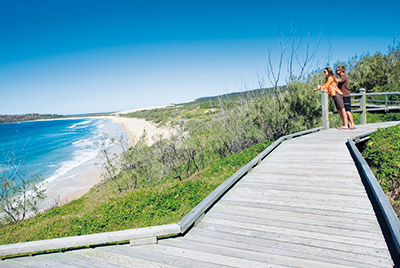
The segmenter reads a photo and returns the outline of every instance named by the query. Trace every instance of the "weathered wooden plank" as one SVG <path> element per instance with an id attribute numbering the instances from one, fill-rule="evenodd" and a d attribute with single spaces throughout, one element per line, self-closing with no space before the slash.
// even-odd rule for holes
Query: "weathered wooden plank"
<path id="1" fill-rule="evenodd" d="M 284 226 L 280 227 L 270 226 L 259 224 L 254 224 L 242 222 L 233 222 L 228 220 L 212 218 L 206 218 L 202 221 L 206 224 L 222 225 L 222 226 L 238 228 L 253 231 L 260 231 L 278 234 L 281 235 L 290 235 L 288 236 L 303 238 L 340 243 L 344 248 L 349 249 L 353 246 L 362 246 L 375 249 L 382 249 L 386 250 L 387 248 L 385 241 L 381 241 L 350 237 L 334 234 L 320 233 L 294 229 Z"/>
<path id="2" fill-rule="evenodd" d="M 231 193 L 233 195 L 238 194 L 249 195 L 254 196 L 252 195 L 272 196 L 279 195 L 279 196 L 283 195 L 287 197 L 294 198 L 298 198 L 314 200 L 336 200 L 345 202 L 350 201 L 358 203 L 362 205 L 367 205 L 371 203 L 366 198 L 366 194 L 362 195 L 348 195 L 337 193 L 326 192 L 322 193 L 317 191 L 310 191 L 299 189 L 298 190 L 292 189 L 282 189 L 266 188 L 262 189 L 253 187 L 247 187 L 240 185 L 242 186 L 232 190 Z"/>
<path id="3" fill-rule="evenodd" d="M 0 267 L 5 268 L 14 268 L 18 267 L 19 268 L 31 267 L 33 266 L 29 266 L 22 264 L 24 263 L 19 262 L 14 259 L 8 259 L 4 260 L 0 260 Z"/>
<path id="4" fill-rule="evenodd" d="M 195 260 L 199 260 L 216 264 L 220 264 L 232 267 L 264 267 L 268 265 L 267 267 L 280 268 L 288 268 L 286 266 L 260 261 L 233 256 L 228 256 L 223 254 L 219 254 L 214 252 L 205 252 L 197 250 L 186 248 L 181 248 L 167 245 L 163 244 L 158 244 L 157 250 L 169 255 L 179 257 L 183 257 Z"/>
<path id="5" fill-rule="evenodd" d="M 185 239 L 184 241 L 180 241 L 172 240 L 166 241 L 162 244 L 168 246 L 181 248 L 186 250 L 189 249 L 202 252 L 216 254 L 238 258 L 245 260 L 252 260 L 260 262 L 266 265 L 273 264 L 288 266 L 303 267 L 337 268 L 347 268 L 352 267 L 346 265 L 336 264 L 300 258 L 284 255 L 262 251 L 250 250 L 239 245 L 239 247 L 233 247 L 232 244 L 228 245 L 226 244 L 221 246 L 213 243 L 202 243 L 197 241 L 193 241 Z"/>
<path id="6" fill-rule="evenodd" d="M 310 214 L 315 217 L 317 216 L 321 217 L 326 216 L 332 216 L 336 218 L 341 218 L 348 223 L 348 219 L 355 219 L 359 220 L 360 218 L 367 221 L 371 221 L 376 226 L 376 216 L 372 210 L 368 210 L 362 211 L 365 213 L 357 212 L 359 213 L 347 212 L 338 210 L 338 211 L 329 210 L 318 208 L 312 208 L 297 206 L 290 204 L 291 206 L 280 205 L 264 203 L 260 203 L 239 201 L 226 200 L 222 200 L 218 203 L 221 205 L 230 205 L 236 207 L 242 207 L 243 209 L 254 208 L 266 209 L 270 211 L 278 211 L 284 213 L 291 213 Z"/>
<path id="7" fill-rule="evenodd" d="M 258 173 L 264 176 L 267 174 L 279 174 L 294 175 L 298 177 L 306 177 L 310 176 L 314 177 L 318 176 L 319 177 L 332 177 L 332 174 L 337 179 L 345 178 L 349 172 L 345 170 L 338 170 L 334 168 L 313 167 L 293 168 L 276 166 L 274 167 L 264 167 L 257 169 Z M 353 175 L 359 175 L 354 173 Z M 357 179 L 358 177 L 352 177 Z"/>
<path id="8" fill-rule="evenodd" d="M 267 222 L 272 221 L 277 221 L 277 224 L 282 224 L 282 222 L 298 223 L 315 226 L 334 228 L 338 228 L 349 231 L 363 231 L 361 232 L 380 234 L 379 239 L 383 238 L 381 236 L 382 232 L 378 223 L 369 221 L 373 224 L 355 224 L 340 217 L 321 217 L 315 214 L 310 214 L 291 212 L 283 212 L 276 210 L 267 210 L 255 208 L 251 208 L 231 207 L 222 205 L 206 215 L 211 218 L 216 214 L 223 214 L 215 217 L 224 217 L 225 214 L 247 217 L 248 221 L 254 218 L 258 219 L 263 219 Z"/>
<path id="9" fill-rule="evenodd" d="M 299 151 L 295 151 L 287 150 L 287 152 L 279 152 L 279 155 L 277 156 L 284 156 L 285 154 L 289 154 L 294 158 L 303 159 L 307 159 L 307 156 L 309 156 L 315 158 L 324 159 L 324 157 L 333 158 L 345 158 L 345 160 L 348 156 L 347 153 L 337 152 L 338 151 L 328 152 L 312 152 L 312 154 L 308 155 L 305 155 L 303 152 Z M 272 154 L 271 157 L 274 157 Z"/>
<path id="10" fill-rule="evenodd" d="M 230 207 L 234 210 L 237 207 L 244 210 L 253 209 L 260 211 L 265 210 L 265 213 L 278 213 L 284 215 L 293 215 L 293 213 L 302 217 L 302 213 L 306 217 L 317 217 L 329 221 L 335 221 L 352 223 L 370 226 L 375 226 L 378 224 L 372 207 L 358 209 L 338 206 L 334 209 L 329 206 L 324 206 L 319 204 L 313 205 L 310 203 L 290 203 L 290 199 L 281 198 L 278 203 L 274 200 L 265 200 L 265 202 L 256 202 L 257 200 L 251 200 L 247 201 L 244 199 L 234 200 L 231 198 L 227 198 L 221 201 L 221 207 L 227 206 Z M 244 205 L 241 207 L 241 202 Z"/>
<path id="11" fill-rule="evenodd" d="M 347 173 L 339 174 L 333 173 L 329 173 L 324 170 L 320 172 L 312 171 L 314 172 L 308 172 L 308 174 L 303 174 L 293 171 L 289 168 L 283 169 L 278 170 L 277 168 L 263 168 L 261 165 L 258 169 L 253 170 L 252 175 L 248 180 L 257 180 L 257 178 L 261 178 L 261 179 L 277 177 L 277 178 L 296 179 L 302 179 L 306 181 L 309 180 L 316 180 L 316 181 L 320 180 L 322 181 L 327 180 L 331 180 L 332 183 L 339 182 L 348 182 L 352 183 L 356 182 L 360 183 L 361 180 L 358 174 L 353 173 L 349 174 Z"/>
<path id="12" fill-rule="evenodd" d="M 307 198 L 308 197 L 300 198 L 290 197 L 275 195 L 271 195 L 267 196 L 259 195 L 254 194 L 252 198 L 247 195 L 237 194 L 225 197 L 230 200 L 241 201 L 249 201 L 261 203 L 278 204 L 289 204 L 305 206 L 312 207 L 321 207 L 323 206 L 329 209 L 336 210 L 340 209 L 346 211 L 351 211 L 355 213 L 358 211 L 370 210 L 370 204 L 363 202 L 346 201 L 334 200 L 326 200 Z"/>
<path id="13" fill-rule="evenodd" d="M 283 218 L 273 217 L 273 214 L 263 215 L 265 217 L 261 217 L 250 216 L 244 213 L 240 215 L 231 213 L 228 210 L 220 213 L 216 212 L 210 213 L 207 217 L 214 219 L 221 219 L 234 221 L 238 223 L 247 223 L 277 227 L 285 226 L 285 229 L 292 229 L 327 234 L 336 235 L 354 238 L 359 238 L 378 241 L 384 240 L 383 236 L 380 230 L 377 227 L 373 230 L 367 230 L 367 228 L 357 229 L 349 224 L 345 225 L 334 222 L 317 221 L 311 218 L 305 218 L 301 219 L 292 217 Z"/>
<path id="14" fill-rule="evenodd" d="M 76 251 L 68 251 L 63 253 L 57 254 L 46 254 L 45 256 L 50 259 L 57 262 L 57 263 L 73 265 L 71 266 L 76 267 L 84 267 L 109 268 L 116 268 L 121 267 L 121 265 L 111 264 L 113 263 L 106 261 L 108 260 L 99 260 L 76 254 Z"/>
<path id="15" fill-rule="evenodd" d="M 259 230 L 249 229 L 237 227 L 233 227 L 226 225 L 221 225 L 213 223 L 207 223 L 203 222 L 199 224 L 198 228 L 204 230 L 205 232 L 209 231 L 213 231 L 227 233 L 237 234 L 247 236 L 253 238 L 257 238 L 274 241 L 287 242 L 290 244 L 302 245 L 320 248 L 321 250 L 328 249 L 340 251 L 369 256 L 374 256 L 380 258 L 385 258 L 392 259 L 387 249 L 384 249 L 367 247 L 364 245 L 351 245 L 344 243 L 307 237 L 288 234 L 284 233 L 280 233 L 268 232 L 268 230 Z"/>
<path id="16" fill-rule="evenodd" d="M 281 201 L 290 201 L 296 204 L 297 203 L 307 204 L 314 205 L 316 202 L 319 205 L 324 205 L 329 207 L 340 206 L 344 209 L 353 210 L 362 210 L 366 208 L 370 209 L 371 205 L 367 200 L 342 200 L 338 198 L 331 198 L 329 199 L 321 197 L 316 197 L 311 195 L 303 194 L 284 194 L 280 195 L 279 193 L 274 194 L 270 193 L 266 194 L 254 193 L 250 196 L 247 194 L 242 193 L 231 193 L 225 197 L 228 199 L 235 200 L 252 200 L 256 202 L 264 202 L 277 203 Z"/>
<path id="17" fill-rule="evenodd" d="M 360 196 L 365 198 L 367 192 L 363 189 L 352 189 L 349 187 L 343 187 L 343 185 L 339 185 L 330 187 L 324 187 L 312 185 L 299 185 L 276 183 L 271 183 L 267 181 L 263 183 L 261 182 L 247 181 L 240 183 L 240 187 L 243 188 L 257 189 L 261 191 L 272 189 L 272 190 L 295 191 L 313 193 L 345 195 L 348 196 Z"/>
<path id="18" fill-rule="evenodd" d="M 78 256 L 82 258 L 94 259 L 100 261 L 114 265 L 126 267 L 133 267 L 166 268 L 170 268 L 175 267 L 169 265 L 158 263 L 127 255 L 103 250 L 102 246 L 94 249 L 88 249 L 77 251 L 71 254 L 71 258 L 74 256 Z"/>
<path id="19" fill-rule="evenodd" d="M 268 158 L 268 164 L 271 166 L 275 165 L 277 166 L 282 165 L 287 166 L 291 164 L 289 163 L 293 163 L 297 166 L 302 165 L 309 165 L 309 162 L 319 163 L 315 165 L 323 166 L 328 165 L 332 166 L 336 165 L 343 166 L 347 166 L 347 169 L 351 171 L 352 159 L 347 159 L 347 157 L 343 156 L 341 158 L 335 157 L 331 157 L 327 156 L 327 157 L 322 159 L 321 156 L 318 156 L 314 154 L 304 156 L 300 158 L 301 157 L 295 156 L 291 156 L 285 157 L 285 154 L 279 155 L 281 154 L 274 156 L 270 162 Z"/>
<path id="20" fill-rule="evenodd" d="M 142 259 L 157 263 L 178 267 L 205 268 L 203 267 L 211 268 L 230 267 L 225 265 L 212 263 L 211 262 L 196 260 L 198 259 L 190 259 L 183 256 L 174 256 L 167 254 L 161 250 L 157 244 L 152 246 L 148 246 L 136 247 L 133 248 L 124 246 L 118 247 L 104 247 L 104 251 L 125 255 Z"/>
<path id="21" fill-rule="evenodd" d="M 275 199 L 271 199 L 253 198 L 242 196 L 230 196 L 230 197 L 225 199 L 225 200 L 237 202 L 245 202 L 258 204 L 275 205 L 280 206 L 295 207 L 313 209 L 318 209 L 335 212 L 343 212 L 354 213 L 358 214 L 359 213 L 363 214 L 371 212 L 371 207 L 358 207 L 338 206 L 336 203 L 322 202 L 319 203 L 311 201 L 309 202 L 305 200 L 293 200 L 288 198 L 282 197 L 275 197 Z"/>
<path id="22" fill-rule="evenodd" d="M 291 184 L 295 186 L 300 185 L 309 186 L 307 185 L 322 187 L 343 187 L 352 188 L 356 190 L 361 190 L 365 191 L 365 189 L 361 183 L 361 180 L 352 178 L 346 179 L 337 179 L 336 177 L 330 176 L 329 177 L 311 176 L 306 178 L 302 178 L 296 175 L 280 174 L 276 174 L 270 173 L 262 176 L 251 173 L 252 177 L 247 179 L 242 182 L 257 183 L 263 183 L 267 184 L 272 183 L 277 184 L 281 183 L 284 185 Z"/>
<path id="23" fill-rule="evenodd" d="M 5 264 L 13 264 L 15 268 L 16 267 L 25 267 L 23 266 L 30 267 L 39 268 L 46 267 L 50 267 L 71 268 L 75 267 L 79 268 L 84 266 L 76 266 L 76 265 L 60 263 L 59 261 L 56 261 L 47 257 L 47 255 L 35 255 L 37 256 L 30 257 L 26 257 L 14 258 L 9 260 L 5 260 L 2 262 L 0 262 L 2 265 L 4 261 Z"/>
<path id="24" fill-rule="evenodd" d="M 368 256 L 324 248 L 320 248 L 312 246 L 297 244 L 289 242 L 269 240 L 256 237 L 251 237 L 240 234 L 236 234 L 221 232 L 217 232 L 209 230 L 196 229 L 189 233 L 185 238 L 185 240 L 192 240 L 206 243 L 244 248 L 257 251 L 276 253 L 282 255 L 286 255 L 306 259 L 335 263 L 357 267 L 367 268 L 368 267 L 375 268 L 382 265 L 390 265 L 391 261 L 386 258 L 381 258 L 373 256 Z"/>
<path id="25" fill-rule="evenodd" d="M 268 170 L 273 169 L 271 170 L 278 169 L 276 170 L 289 168 L 295 170 L 301 170 L 307 167 L 307 170 L 312 169 L 317 171 L 320 170 L 330 170 L 339 171 L 342 173 L 349 173 L 353 175 L 358 175 L 357 169 L 355 168 L 354 163 L 349 162 L 344 164 L 343 162 L 339 163 L 328 161 L 324 159 L 316 160 L 313 164 L 307 163 L 291 162 L 285 161 L 287 162 L 274 162 L 272 161 L 262 165 L 261 170 Z M 340 167 L 337 166 L 340 165 Z"/>

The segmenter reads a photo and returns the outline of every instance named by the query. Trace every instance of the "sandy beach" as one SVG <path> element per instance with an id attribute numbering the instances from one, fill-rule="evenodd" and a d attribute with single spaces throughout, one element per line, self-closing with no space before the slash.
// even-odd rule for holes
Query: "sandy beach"
<path id="1" fill-rule="evenodd" d="M 46 190 L 47 194 L 47 198 L 41 202 L 40 207 L 41 210 L 46 210 L 57 205 L 61 205 L 77 199 L 86 193 L 95 185 L 102 181 L 102 171 L 101 164 L 102 160 L 99 154 L 96 157 L 91 159 L 69 171 L 61 176 L 58 176 L 55 180 L 44 183 L 43 186 Z M 131 146 L 135 144 L 144 131 L 146 132 L 146 140 L 148 145 L 153 144 L 156 138 L 160 135 L 167 137 L 172 134 L 172 130 L 166 127 L 159 128 L 153 123 L 143 119 L 122 117 L 118 115 L 113 116 L 87 117 L 89 119 L 106 119 L 110 120 L 106 125 L 107 132 L 117 135 L 122 132 L 126 133 L 129 139 Z M 114 146 L 112 150 L 117 153 L 121 153 L 122 149 L 118 146 Z"/>
<path id="2" fill-rule="evenodd" d="M 143 134 L 146 131 L 146 140 L 148 145 L 153 144 L 156 138 L 160 135 L 166 138 L 170 136 L 172 132 L 170 128 L 166 127 L 158 127 L 154 123 L 147 121 L 143 119 L 134 118 L 130 118 L 118 116 L 112 116 L 108 117 L 103 117 L 110 119 L 115 123 L 120 124 L 129 137 L 131 145 L 134 145 Z"/>

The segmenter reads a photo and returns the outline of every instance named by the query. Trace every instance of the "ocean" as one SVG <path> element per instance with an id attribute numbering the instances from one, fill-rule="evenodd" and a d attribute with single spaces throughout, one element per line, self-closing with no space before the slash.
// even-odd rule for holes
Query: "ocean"
<path id="1" fill-rule="evenodd" d="M 4 163 L 0 168 L 5 168 L 13 162 L 15 163 L 22 162 L 28 179 L 32 179 L 36 175 L 48 183 L 65 178 L 66 174 L 83 167 L 86 163 L 95 161 L 100 149 L 96 145 L 106 132 L 109 137 L 115 137 L 123 133 L 122 127 L 106 119 L 81 118 L 81 119 L 51 120 L 0 124 L 0 163 Z M 15 160 L 9 162 L 10 157 Z"/>

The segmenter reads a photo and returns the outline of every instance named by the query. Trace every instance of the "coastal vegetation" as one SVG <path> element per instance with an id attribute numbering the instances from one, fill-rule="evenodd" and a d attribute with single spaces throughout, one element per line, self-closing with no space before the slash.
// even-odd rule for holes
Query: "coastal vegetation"
<path id="1" fill-rule="evenodd" d="M 38 120 L 42 120 L 63 119 L 67 119 L 72 117 L 74 118 L 85 117 L 92 116 L 90 117 L 99 116 L 108 116 L 112 114 L 110 113 L 94 113 L 88 114 L 68 115 L 48 114 L 44 114 L 32 113 L 31 114 L 11 115 L 0 115 L 0 123 L 5 123 L 24 122 Z"/>
<path id="2" fill-rule="evenodd" d="M 0 123 L 4 123 L 21 122 L 37 120 L 54 119 L 62 118 L 66 116 L 54 114 L 41 114 L 33 113 L 33 114 L 13 115 L 0 115 Z"/>
<path id="3" fill-rule="evenodd" d="M 223 159 L 217 161 L 189 178 L 182 180 L 171 180 L 167 183 L 152 187 L 144 187 L 119 193 L 112 191 L 105 193 L 104 185 L 97 185 L 87 194 L 81 198 L 59 207 L 51 209 L 47 212 L 13 225 L 9 225 L 0 229 L 0 239 L 2 244 L 53 238 L 102 232 L 149 226 L 177 222 L 205 197 L 231 175 L 252 159 L 268 146 L 270 142 L 262 142 L 251 147 L 240 153 L 235 153 Z"/>
<path id="4" fill-rule="evenodd" d="M 261 89 L 252 90 L 244 92 L 238 92 L 230 93 L 218 96 L 199 98 L 191 102 L 172 105 L 170 105 L 164 108 L 159 108 L 148 110 L 140 110 L 122 115 L 125 117 L 141 118 L 159 125 L 159 126 L 163 126 L 167 124 L 174 125 L 183 120 L 192 119 L 202 119 L 211 115 L 221 108 L 221 104 L 227 105 L 237 103 L 245 96 L 250 96 L 254 98 L 273 94 L 273 88 L 263 88 Z"/>
<path id="5" fill-rule="evenodd" d="M 179 220 L 221 183 L 268 146 L 271 142 L 284 135 L 316 127 L 321 125 L 320 95 L 311 90 L 325 81 L 319 69 L 307 75 L 291 76 L 286 86 L 282 87 L 277 86 L 277 79 L 274 88 L 232 94 L 216 97 L 202 98 L 190 103 L 173 105 L 164 108 L 134 112 L 125 116 L 141 118 L 175 128 L 176 132 L 170 138 L 160 137 L 150 146 L 146 144 L 146 133 L 138 137 L 134 146 L 124 146 L 123 154 L 115 155 L 103 144 L 102 150 L 104 174 L 104 180 L 81 198 L 26 220 L 13 224 L 2 223 L 0 227 L 0 244 L 86 234 L 171 223 Z M 368 64 L 360 63 L 371 59 L 378 64 L 389 64 L 393 71 L 397 71 L 399 46 L 388 53 L 389 60 L 381 61 L 379 53 L 373 56 L 367 55 L 344 64 L 348 69 L 355 90 L 368 86 L 369 90 L 380 91 L 386 89 L 374 76 L 361 75 L 368 70 Z M 368 114 L 368 120 L 398 120 L 399 114 L 375 115 Z M 386 74 L 386 83 L 394 90 L 400 76 L 394 77 Z M 333 126 L 338 119 L 337 115 L 330 119 Z M 355 114 L 355 121 L 359 120 Z"/>
<path id="6" fill-rule="evenodd" d="M 400 216 L 400 124 L 386 129 L 378 129 L 378 131 L 372 134 L 364 146 L 365 146 L 362 151 L 362 155 L 367 162 L 392 205 L 399 218 Z"/>

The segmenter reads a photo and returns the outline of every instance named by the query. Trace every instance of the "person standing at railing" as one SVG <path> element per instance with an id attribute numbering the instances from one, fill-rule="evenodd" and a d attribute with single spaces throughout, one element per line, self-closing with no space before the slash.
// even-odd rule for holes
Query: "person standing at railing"
<path id="1" fill-rule="evenodd" d="M 323 90 L 329 94 L 333 99 L 338 112 L 343 124 L 342 126 L 338 128 L 339 130 L 344 129 L 348 129 L 348 121 L 346 112 L 344 106 L 343 98 L 343 94 L 339 88 L 337 86 L 333 72 L 333 71 L 330 67 L 326 67 L 323 72 L 323 73 L 325 77 L 325 82 L 323 86 L 319 85 L 318 86 L 314 91 L 321 90 Z"/>
<path id="2" fill-rule="evenodd" d="M 343 100 L 346 113 L 346 114 L 348 118 L 349 124 L 350 129 L 355 129 L 356 127 L 355 126 L 353 117 L 351 111 L 351 99 L 349 89 L 349 80 L 346 74 L 345 73 L 345 67 L 343 66 L 337 66 L 336 69 L 336 74 L 340 76 L 340 78 L 335 80 L 338 84 L 338 88 L 342 91 L 343 95 Z"/>

